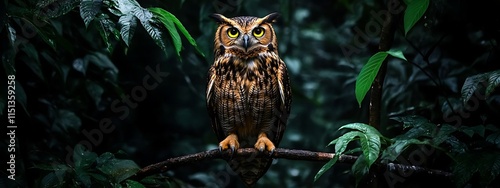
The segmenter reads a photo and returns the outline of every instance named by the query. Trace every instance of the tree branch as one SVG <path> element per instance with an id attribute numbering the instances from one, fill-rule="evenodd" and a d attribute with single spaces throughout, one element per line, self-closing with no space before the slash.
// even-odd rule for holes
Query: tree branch
<path id="1" fill-rule="evenodd" d="M 147 166 L 138 171 L 132 178 L 133 179 L 139 180 L 147 176 L 166 171 L 175 167 L 211 159 L 223 159 L 228 160 L 231 156 L 231 152 L 225 151 L 220 152 L 218 149 L 214 149 L 206 151 L 167 159 L 164 161 Z M 260 152 L 253 148 L 241 148 L 236 151 L 235 156 L 254 157 L 256 158 L 265 157 L 279 158 L 293 160 L 327 162 L 335 156 L 335 153 L 318 152 L 303 150 L 277 148 L 271 155 L 267 152 Z M 412 171 L 418 173 L 449 177 L 453 175 L 449 172 L 441 171 L 442 170 L 429 169 L 417 166 L 408 165 L 391 163 L 385 164 L 380 163 L 378 166 L 385 167 L 392 172 L 405 172 Z M 358 157 L 351 155 L 341 155 L 338 160 L 339 163 L 354 163 Z"/>

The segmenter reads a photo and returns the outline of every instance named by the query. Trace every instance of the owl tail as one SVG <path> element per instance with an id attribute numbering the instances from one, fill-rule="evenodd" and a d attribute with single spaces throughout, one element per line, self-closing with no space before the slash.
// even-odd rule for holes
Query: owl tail
<path id="1" fill-rule="evenodd" d="M 272 163 L 273 158 L 263 158 L 243 157 L 236 157 L 228 161 L 228 163 L 233 171 L 241 178 L 246 186 L 247 187 L 252 187 L 265 173 L 268 170 Z"/>

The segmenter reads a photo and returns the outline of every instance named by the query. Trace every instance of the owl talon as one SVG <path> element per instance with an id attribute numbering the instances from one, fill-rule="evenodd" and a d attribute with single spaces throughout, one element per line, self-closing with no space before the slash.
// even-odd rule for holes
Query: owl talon
<path id="1" fill-rule="evenodd" d="M 270 140 L 269 139 L 265 133 L 261 133 L 259 136 L 257 141 L 255 145 L 254 145 L 256 149 L 262 152 L 267 149 L 268 152 L 273 153 L 275 149 L 275 147 L 272 141 Z"/>
<path id="2" fill-rule="evenodd" d="M 222 151 L 229 149 L 230 149 L 231 155 L 231 159 L 237 149 L 239 148 L 239 144 L 237 135 L 235 134 L 229 134 L 224 140 L 220 142 L 219 146 L 219 150 Z"/>

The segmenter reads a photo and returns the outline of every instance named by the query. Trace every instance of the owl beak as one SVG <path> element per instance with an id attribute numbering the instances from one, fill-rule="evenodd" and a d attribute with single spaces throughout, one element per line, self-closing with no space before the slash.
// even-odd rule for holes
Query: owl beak
<path id="1" fill-rule="evenodd" d="M 243 37 L 243 44 L 244 42 L 243 46 L 245 49 L 246 51 L 248 49 L 249 45 L 249 36 L 245 34 Z"/>

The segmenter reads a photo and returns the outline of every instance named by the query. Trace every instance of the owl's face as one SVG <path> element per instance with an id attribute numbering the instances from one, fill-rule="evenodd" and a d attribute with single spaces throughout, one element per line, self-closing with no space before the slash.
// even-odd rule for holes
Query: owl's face
<path id="1" fill-rule="evenodd" d="M 244 16 L 231 18 L 227 18 L 219 14 L 215 14 L 211 16 L 219 23 L 219 26 L 215 38 L 215 48 L 222 51 L 222 53 L 232 52 L 241 56 L 249 56 L 259 54 L 257 52 L 270 51 L 277 53 L 277 46 L 276 37 L 273 29 L 271 23 L 278 17 L 278 13 L 272 13 L 262 18 Z"/>

